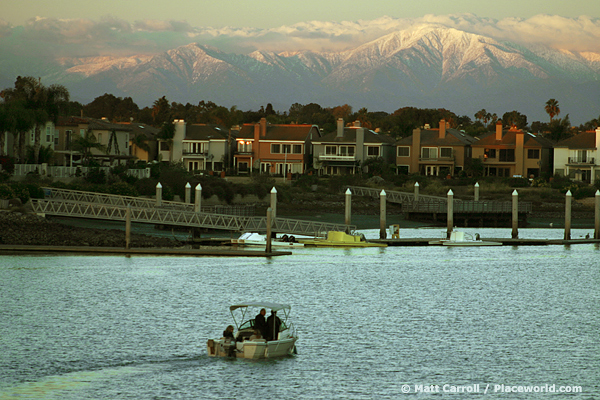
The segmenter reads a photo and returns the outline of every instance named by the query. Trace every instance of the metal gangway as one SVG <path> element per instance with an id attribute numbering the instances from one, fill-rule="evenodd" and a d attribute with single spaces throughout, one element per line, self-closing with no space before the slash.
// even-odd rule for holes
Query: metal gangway
<path id="1" fill-rule="evenodd" d="M 425 204 L 438 204 L 443 205 L 447 204 L 447 198 L 435 196 L 419 194 L 417 202 L 415 199 L 416 198 L 415 193 L 386 190 L 386 200 L 391 203 L 406 204 L 416 203 Z M 354 195 L 376 198 L 379 198 L 382 189 L 353 186 L 348 187 Z M 460 202 L 460 199 L 454 199 L 454 202 Z"/>
<path id="2" fill-rule="evenodd" d="M 41 214 L 70 217 L 119 221 L 126 221 L 129 206 L 131 222 L 148 223 L 158 225 L 170 225 L 194 228 L 203 228 L 244 232 L 266 232 L 267 228 L 266 216 L 262 217 L 253 217 L 202 212 L 195 212 L 193 204 L 174 202 L 162 202 L 159 207 L 155 200 L 143 198 L 88 192 L 83 192 L 51 188 L 43 188 L 52 190 L 49 199 L 31 199 L 33 211 Z M 288 234 L 315 236 L 324 236 L 329 231 L 351 231 L 356 230 L 356 226 L 281 218 L 272 218 L 272 232 L 284 232 Z"/>
<path id="3" fill-rule="evenodd" d="M 386 191 L 386 200 L 393 203 L 402 204 L 402 212 L 409 212 L 432 213 L 447 213 L 447 197 L 441 197 L 425 195 L 418 195 L 418 201 L 416 201 L 414 193 L 394 191 Z M 470 200 L 466 201 L 454 198 L 453 201 L 453 213 L 495 213 L 504 214 L 512 212 L 512 201 L 474 201 Z M 351 186 L 349 188 L 353 194 L 375 198 L 379 198 L 382 189 Z M 528 202 L 518 202 L 518 213 L 530 213 L 532 210 L 532 203 Z"/>

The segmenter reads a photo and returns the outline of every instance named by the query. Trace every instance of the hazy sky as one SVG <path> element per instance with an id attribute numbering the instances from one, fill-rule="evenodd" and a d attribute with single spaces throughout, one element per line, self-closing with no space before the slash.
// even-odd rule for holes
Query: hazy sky
<path id="1" fill-rule="evenodd" d="M 84 18 L 95 20 L 108 15 L 130 22 L 142 20 L 168 20 L 185 21 L 193 27 L 244 27 L 271 28 L 314 20 L 319 21 L 354 21 L 363 19 L 370 20 L 385 16 L 397 18 L 412 18 L 432 14 L 438 15 L 458 13 L 471 13 L 481 17 L 500 19 L 508 17 L 528 18 L 538 14 L 546 14 L 567 17 L 589 16 L 593 18 L 600 17 L 600 0 L 499 0 L 495 1 L 475 0 L 417 0 L 413 1 L 381 0 L 354 1 L 340 0 L 172 0 L 164 1 L 142 0 L 106 0 L 93 2 L 78 0 L 0 0 L 0 18 L 12 25 L 22 25 L 28 20 L 37 16 L 55 18 L 77 19 Z"/>

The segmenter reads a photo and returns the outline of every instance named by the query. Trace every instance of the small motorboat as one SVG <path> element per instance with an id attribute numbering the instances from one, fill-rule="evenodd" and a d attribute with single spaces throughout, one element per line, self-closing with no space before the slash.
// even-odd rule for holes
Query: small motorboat
<path id="1" fill-rule="evenodd" d="M 267 243 L 267 236 L 265 235 L 254 232 L 247 232 L 242 234 L 239 238 L 235 239 L 231 239 L 232 245 L 241 246 L 258 246 L 265 247 Z M 296 238 L 292 235 L 289 236 L 285 234 L 280 236 L 276 237 L 271 240 L 271 247 L 284 247 L 289 248 L 300 247 L 304 247 L 304 245 L 296 240 Z"/>
<path id="2" fill-rule="evenodd" d="M 298 338 L 295 328 L 289 320 L 289 316 L 291 309 L 290 305 L 265 302 L 249 302 L 230 306 L 230 310 L 237 330 L 234 338 L 208 339 L 207 344 L 208 355 L 212 357 L 231 357 L 253 359 L 258 359 L 280 357 L 297 354 L 295 344 Z M 264 338 L 257 338 L 255 334 L 254 316 L 258 314 L 262 308 L 276 312 L 282 311 L 284 316 L 280 319 L 281 323 L 277 337 L 268 341 Z"/>
<path id="3" fill-rule="evenodd" d="M 430 241 L 429 244 L 432 245 L 455 246 L 499 246 L 503 244 L 499 242 L 485 240 L 481 240 L 480 236 L 477 232 L 475 235 L 460 231 L 452 231 L 449 239 L 446 238 L 446 236 L 439 240 Z"/>
<path id="4" fill-rule="evenodd" d="M 338 231 L 329 231 L 325 239 L 320 238 L 312 239 L 299 239 L 300 242 L 307 246 L 334 247 L 386 247 L 388 244 L 380 243 L 367 242 L 363 234 L 358 234 L 353 235 Z"/>

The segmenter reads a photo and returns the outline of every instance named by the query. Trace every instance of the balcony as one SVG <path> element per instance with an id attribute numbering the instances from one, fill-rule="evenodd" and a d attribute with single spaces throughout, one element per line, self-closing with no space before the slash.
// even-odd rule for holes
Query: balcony
<path id="1" fill-rule="evenodd" d="M 183 150 L 182 154 L 188 156 L 208 157 L 208 151 L 199 151 Z"/>
<path id="2" fill-rule="evenodd" d="M 318 158 L 320 162 L 321 161 L 355 161 L 355 156 L 353 155 L 344 155 L 324 154 L 319 154 Z"/>
<path id="3" fill-rule="evenodd" d="M 586 157 L 569 157 L 568 160 L 568 164 L 573 165 L 593 165 L 595 164 L 595 160 L 594 158 Z"/>
<path id="4" fill-rule="evenodd" d="M 449 157 L 434 157 L 436 158 L 428 157 L 420 157 L 419 160 L 420 162 L 424 162 L 443 163 L 453 163 L 455 159 L 454 155 Z"/>

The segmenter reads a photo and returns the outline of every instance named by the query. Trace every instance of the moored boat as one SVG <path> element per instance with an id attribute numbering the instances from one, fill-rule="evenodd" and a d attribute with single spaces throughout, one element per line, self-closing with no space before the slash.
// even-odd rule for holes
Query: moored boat
<path id="1" fill-rule="evenodd" d="M 499 246 L 503 244 L 500 242 L 490 241 L 481 239 L 479 234 L 472 235 L 466 232 L 458 231 L 452 231 L 449 240 L 445 237 L 439 240 L 430 241 L 429 244 L 432 245 L 455 246 Z"/>
<path id="2" fill-rule="evenodd" d="M 364 237 L 364 235 L 353 235 L 338 231 L 329 231 L 326 239 L 301 239 L 300 242 L 307 246 L 334 247 L 386 247 L 388 244 L 367 242 Z"/>
<path id="3" fill-rule="evenodd" d="M 242 234 L 239 238 L 235 239 L 231 239 L 232 245 L 243 246 L 260 246 L 265 247 L 267 243 L 267 239 L 266 235 L 261 234 L 254 232 L 247 232 Z M 284 247 L 289 248 L 300 247 L 304 247 L 304 244 L 298 242 L 294 236 L 282 235 L 283 236 L 276 237 L 271 240 L 271 246 L 276 247 Z"/>
<path id="4" fill-rule="evenodd" d="M 249 302 L 230 306 L 230 311 L 238 331 L 233 338 L 209 339 L 207 343 L 208 355 L 214 357 L 230 357 L 254 359 L 281 357 L 297 353 L 295 344 L 298 338 L 295 328 L 289 320 L 289 316 L 291 309 L 290 305 L 266 302 Z M 272 332 L 273 340 L 267 340 L 258 333 L 255 326 L 254 311 L 258 314 L 261 308 L 270 310 L 274 316 L 278 311 L 283 311 L 283 317 L 280 321 L 279 331 Z"/>

